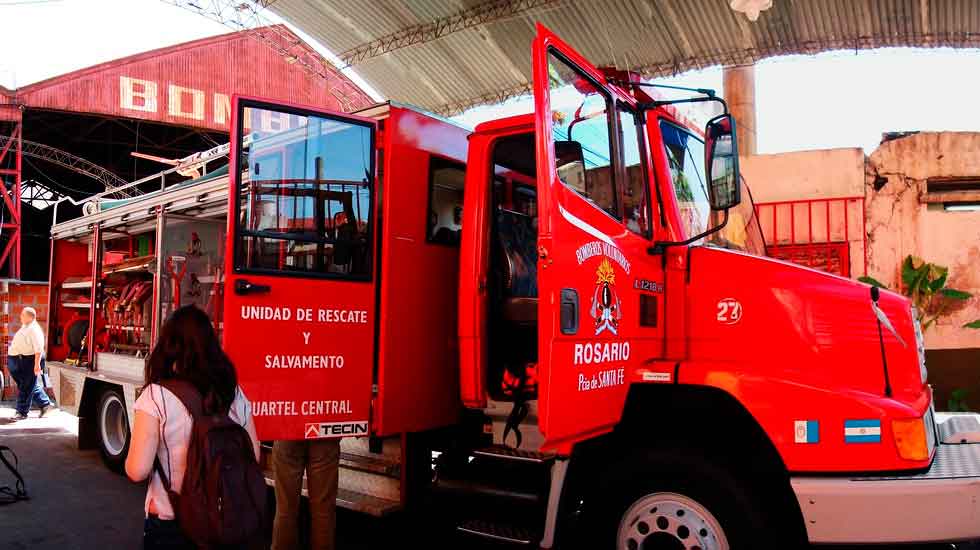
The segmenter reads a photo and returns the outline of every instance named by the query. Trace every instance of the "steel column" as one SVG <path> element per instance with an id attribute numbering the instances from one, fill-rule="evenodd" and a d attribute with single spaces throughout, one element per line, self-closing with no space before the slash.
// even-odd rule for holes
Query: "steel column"
<path id="1" fill-rule="evenodd" d="M 0 272 L 6 277 L 13 279 L 20 279 L 21 219 L 22 139 L 22 122 L 18 121 L 9 137 L 0 136 L 0 167 L 13 163 L 13 168 L 0 168 L 0 193 L 6 210 L 10 215 L 10 221 L 5 220 L 0 226 L 0 234 L 6 235 L 6 243 L 0 253 Z M 10 177 L 14 178 L 11 186 L 8 182 Z"/>

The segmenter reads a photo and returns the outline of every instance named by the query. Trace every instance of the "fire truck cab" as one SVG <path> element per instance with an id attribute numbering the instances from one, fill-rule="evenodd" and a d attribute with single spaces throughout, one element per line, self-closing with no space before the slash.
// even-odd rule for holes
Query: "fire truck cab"
<path id="1" fill-rule="evenodd" d="M 92 198 L 81 218 L 55 224 L 53 231 L 51 376 L 61 403 L 81 415 L 79 443 L 97 445 L 113 465 L 125 457 L 131 404 L 142 385 L 142 359 L 169 310 L 191 302 L 208 310 L 236 367 L 263 440 L 342 437 L 340 505 L 378 515 L 426 505 L 459 535 L 527 546 L 736 549 L 826 543 L 888 543 L 980 539 L 980 422 L 975 415 L 935 414 L 917 321 L 907 299 L 866 285 L 766 257 L 748 188 L 739 176 L 734 120 L 725 113 L 696 130 L 632 74 L 597 69 L 542 25 L 532 49 L 534 113 L 483 123 L 471 133 L 439 118 L 395 103 L 348 115 L 236 97 L 230 151 L 228 166 L 209 172 L 201 159 L 188 159 L 173 170 L 198 176 L 127 201 Z"/>

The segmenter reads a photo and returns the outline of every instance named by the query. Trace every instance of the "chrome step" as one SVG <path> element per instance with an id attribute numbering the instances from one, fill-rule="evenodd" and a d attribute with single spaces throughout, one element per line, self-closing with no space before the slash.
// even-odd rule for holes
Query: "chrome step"
<path id="1" fill-rule="evenodd" d="M 457 527 L 458 532 L 480 537 L 501 542 L 525 546 L 530 546 L 537 543 L 541 538 L 535 535 L 530 529 L 505 525 L 482 520 L 468 520 L 459 524 Z"/>
<path id="2" fill-rule="evenodd" d="M 339 457 L 339 465 L 344 468 L 357 471 L 382 475 L 394 478 L 401 478 L 401 468 L 400 461 L 387 452 L 383 454 L 371 454 L 361 453 L 357 448 L 346 450 L 347 445 L 343 445 Z M 263 464 L 263 468 L 271 468 L 271 462 L 272 444 L 268 442 L 261 443 Z"/>
<path id="3" fill-rule="evenodd" d="M 359 471 L 378 474 L 393 477 L 400 478 L 400 463 L 389 460 L 385 455 L 367 456 L 353 453 L 341 452 L 339 458 L 339 463 L 341 467 Z"/>
<path id="4" fill-rule="evenodd" d="M 350 510 L 368 514 L 377 517 L 383 517 L 402 508 L 402 503 L 378 497 L 338 488 L 337 505 L 343 508 Z"/>
<path id="5" fill-rule="evenodd" d="M 517 449 L 501 445 L 493 445 L 488 447 L 473 450 L 472 454 L 477 456 L 539 464 L 551 463 L 555 458 L 554 454 Z"/>
<path id="6" fill-rule="evenodd" d="M 441 478 L 435 482 L 435 488 L 440 491 L 459 494 L 476 495 L 486 496 L 521 502 L 532 503 L 540 503 L 543 499 L 541 496 L 533 493 L 525 492 L 473 481 Z"/>

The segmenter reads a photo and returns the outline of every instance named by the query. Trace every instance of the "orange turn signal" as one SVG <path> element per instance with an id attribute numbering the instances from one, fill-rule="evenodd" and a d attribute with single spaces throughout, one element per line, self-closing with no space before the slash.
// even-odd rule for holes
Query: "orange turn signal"
<path id="1" fill-rule="evenodd" d="M 924 421 L 920 418 L 914 419 L 901 419 L 892 421 L 892 430 L 899 456 L 904 459 L 908 460 L 923 461 L 929 459 L 929 452 Z"/>

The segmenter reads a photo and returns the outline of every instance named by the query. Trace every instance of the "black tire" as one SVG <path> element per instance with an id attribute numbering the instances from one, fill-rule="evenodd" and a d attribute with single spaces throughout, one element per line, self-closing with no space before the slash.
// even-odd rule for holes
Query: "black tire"
<path id="1" fill-rule="evenodd" d="M 100 397 L 95 419 L 100 443 L 99 447 L 104 462 L 112 471 L 123 472 L 125 460 L 128 453 L 131 437 L 125 400 L 121 391 L 116 388 L 110 388 L 103 391 Z"/>
<path id="2" fill-rule="evenodd" d="M 612 466 L 600 479 L 585 505 L 586 523 L 597 526 L 589 547 L 599 549 L 613 548 L 631 550 L 644 547 L 683 548 L 697 547 L 709 550 L 724 548 L 735 550 L 770 548 L 796 548 L 797 544 L 780 538 L 780 528 L 770 530 L 762 503 L 732 473 L 695 452 L 673 451 L 650 451 L 629 457 Z"/>

